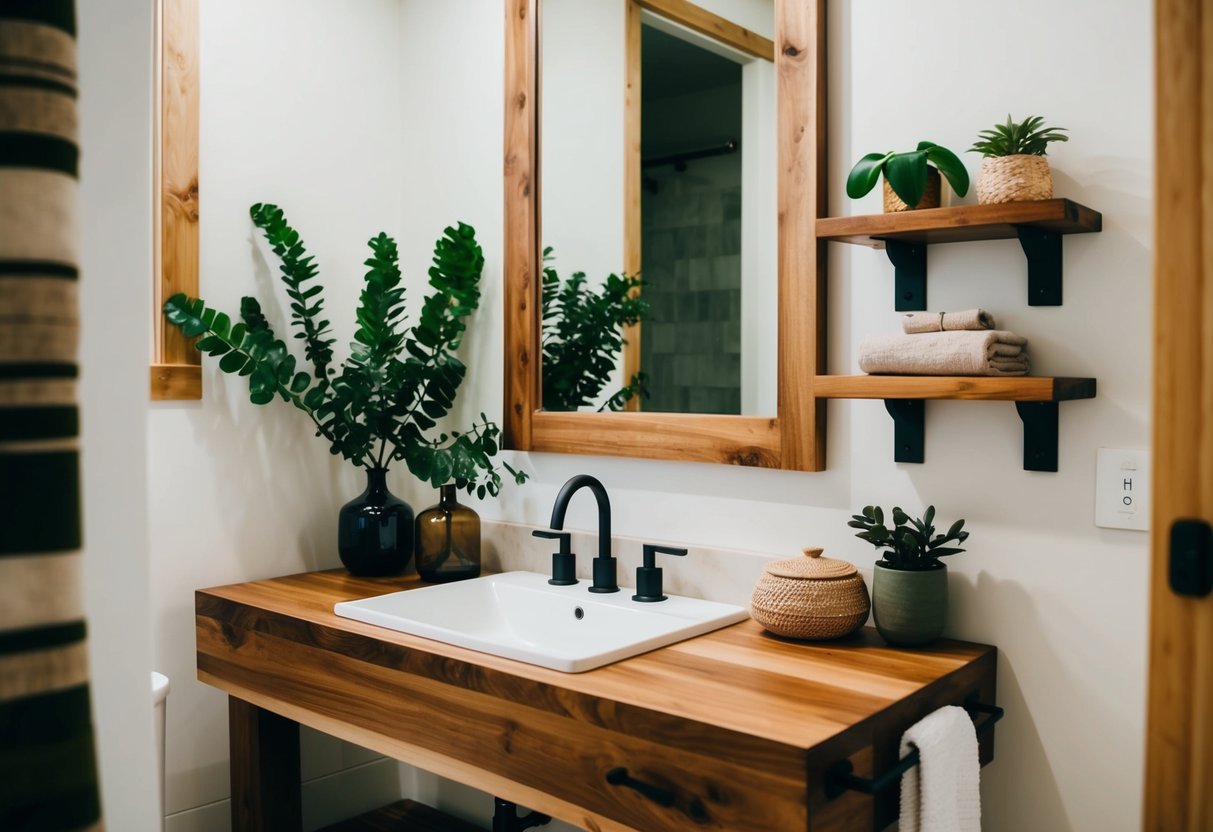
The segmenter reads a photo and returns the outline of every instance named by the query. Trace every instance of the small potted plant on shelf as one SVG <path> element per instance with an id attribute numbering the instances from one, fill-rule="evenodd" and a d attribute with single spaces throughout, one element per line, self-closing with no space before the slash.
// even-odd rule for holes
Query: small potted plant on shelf
<path id="1" fill-rule="evenodd" d="M 929 505 L 921 519 L 910 518 L 899 506 L 892 509 L 893 528 L 886 527 L 884 511 L 879 507 L 867 506 L 849 522 L 848 526 L 861 530 L 856 536 L 882 551 L 882 559 L 876 563 L 873 578 L 872 603 L 876 627 L 881 635 L 889 644 L 897 646 L 919 646 L 931 643 L 940 636 L 946 624 L 948 603 L 947 568 L 940 558 L 965 551 L 947 544 L 965 542 L 970 534 L 963 530 L 964 520 L 956 520 L 946 533 L 936 534 L 934 525 L 935 507 Z"/>
<path id="2" fill-rule="evenodd" d="M 858 199 L 870 192 L 883 172 L 884 178 L 883 210 L 887 213 L 913 209 L 936 208 L 941 204 L 941 171 L 957 195 L 963 196 L 968 192 L 969 178 L 964 165 L 953 152 L 930 141 L 920 141 L 916 150 L 907 152 L 870 153 L 861 158 L 848 175 L 846 188 L 849 198 Z"/>
<path id="3" fill-rule="evenodd" d="M 1050 168 L 1045 155 L 1048 143 L 1069 141 L 1065 128 L 1046 127 L 1042 117 L 1033 116 L 1016 123 L 1009 114 L 1006 122 L 980 132 L 977 140 L 968 151 L 982 153 L 983 159 L 976 187 L 979 204 L 984 204 L 1044 200 L 1052 197 L 1053 186 Z"/>
<path id="4" fill-rule="evenodd" d="M 283 341 L 277 338 L 255 297 L 242 298 L 239 321 L 181 293 L 173 296 L 163 305 L 167 320 L 197 341 L 198 350 L 218 359 L 221 371 L 248 377 L 250 401 L 259 406 L 280 398 L 307 415 L 332 452 L 367 470 L 367 491 L 341 508 L 338 519 L 338 551 L 344 565 L 353 575 L 374 576 L 397 574 L 407 568 L 414 551 L 413 509 L 386 489 L 388 465 L 401 460 L 414 476 L 437 487 L 450 483 L 471 493 L 498 495 L 503 480 L 492 458 L 497 454 L 500 429 L 483 415 L 467 431 L 427 435 L 451 408 L 467 368 L 456 356 L 469 317 L 478 307 L 484 258 L 471 226 L 447 227 L 435 247 L 428 294 L 414 326 L 405 328 L 405 296 L 395 240 L 383 233 L 372 238 L 350 355 L 337 366 L 328 321 L 324 319 L 322 286 L 313 282 L 319 269 L 278 206 L 255 204 L 249 213 L 279 259 L 297 339 L 303 340 L 306 369 L 301 369 Z M 527 476 L 502 463 L 517 484 Z"/>

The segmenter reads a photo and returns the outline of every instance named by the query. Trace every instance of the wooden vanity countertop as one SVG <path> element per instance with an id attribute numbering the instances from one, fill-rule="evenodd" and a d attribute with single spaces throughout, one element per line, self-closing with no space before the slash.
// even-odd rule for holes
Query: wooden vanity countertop
<path id="1" fill-rule="evenodd" d="M 196 592 L 199 677 L 222 688 L 230 645 L 211 651 L 208 632 L 229 643 L 235 628 L 322 649 L 352 659 L 553 711 L 591 713 L 596 723 L 621 723 L 634 733 L 667 734 L 677 723 L 694 722 L 731 734 L 737 750 L 748 741 L 809 751 L 867 726 L 877 717 L 919 718 L 943 703 L 957 704 L 973 693 L 992 703 L 996 648 L 944 639 L 925 649 L 888 648 L 871 627 L 843 640 L 814 643 L 793 641 L 769 635 L 753 619 L 584 673 L 563 673 L 339 617 L 333 611 L 334 603 L 423 586 L 417 577 L 358 579 L 339 569 L 210 588 Z M 991 750 L 983 739 L 983 758 Z"/>

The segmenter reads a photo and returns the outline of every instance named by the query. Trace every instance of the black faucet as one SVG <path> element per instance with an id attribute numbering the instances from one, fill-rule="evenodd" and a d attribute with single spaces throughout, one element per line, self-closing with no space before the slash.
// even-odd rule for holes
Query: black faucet
<path id="1" fill-rule="evenodd" d="M 583 487 L 589 488 L 597 500 L 599 529 L 599 551 L 593 562 L 593 583 L 589 591 L 597 593 L 611 593 L 619 591 L 616 575 L 617 560 L 611 554 L 611 515 L 609 498 L 601 482 L 592 476 L 582 474 L 573 477 L 565 483 L 556 498 L 550 523 L 551 530 L 562 532 L 568 505 L 572 495 Z M 571 574 L 561 569 L 562 575 L 555 575 L 552 583 L 566 583 Z M 572 556 L 568 554 L 562 539 L 561 554 L 566 555 L 560 561 L 571 566 Z M 534 535 L 540 537 L 557 537 L 552 532 L 534 531 Z M 558 561 L 554 555 L 554 567 Z"/>

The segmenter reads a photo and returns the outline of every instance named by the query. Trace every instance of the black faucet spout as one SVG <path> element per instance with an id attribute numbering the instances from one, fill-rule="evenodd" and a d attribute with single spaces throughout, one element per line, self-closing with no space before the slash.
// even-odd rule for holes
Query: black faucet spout
<path id="1" fill-rule="evenodd" d="M 594 582 L 591 591 L 598 592 L 618 592 L 615 563 L 611 550 L 611 515 L 610 502 L 605 488 L 600 481 L 589 475 L 582 474 L 570 478 L 561 489 L 556 498 L 549 527 L 554 530 L 563 530 L 568 505 L 573 495 L 582 488 L 588 488 L 597 500 L 599 532 L 599 551 L 593 565 Z"/>

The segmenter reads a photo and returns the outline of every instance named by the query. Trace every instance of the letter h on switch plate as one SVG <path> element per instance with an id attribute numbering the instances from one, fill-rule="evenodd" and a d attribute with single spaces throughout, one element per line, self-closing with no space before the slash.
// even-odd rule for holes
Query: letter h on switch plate
<path id="1" fill-rule="evenodd" d="M 1148 531 L 1151 511 L 1150 494 L 1151 485 L 1149 452 L 1135 451 L 1105 448 L 1098 448 L 1095 497 L 1095 524 L 1101 527 Z"/>

